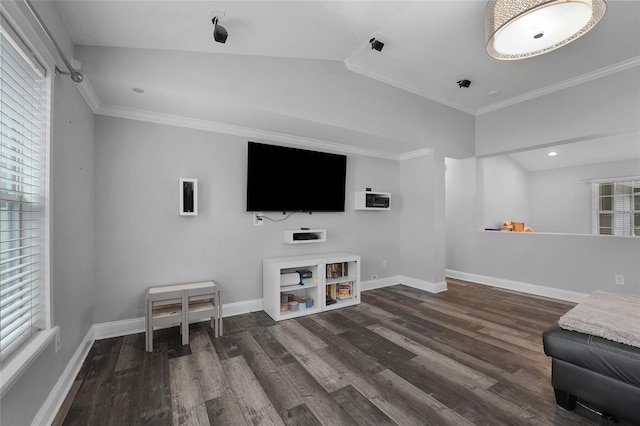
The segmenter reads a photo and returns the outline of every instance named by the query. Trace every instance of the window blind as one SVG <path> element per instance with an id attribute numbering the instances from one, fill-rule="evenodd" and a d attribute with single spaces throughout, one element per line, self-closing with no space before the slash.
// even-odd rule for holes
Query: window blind
<path id="1" fill-rule="evenodd" d="M 599 234 L 604 235 L 640 236 L 640 181 L 632 180 L 626 181 L 595 183 L 596 187 L 597 201 L 597 229 Z"/>
<path id="2" fill-rule="evenodd" d="M 4 360 L 34 333 L 44 326 L 43 258 L 44 234 L 43 230 L 46 109 L 46 81 L 37 64 L 29 59 L 32 55 L 23 49 L 20 42 L 3 23 L 1 39 L 0 108 L 0 355 L 0 361 Z"/>

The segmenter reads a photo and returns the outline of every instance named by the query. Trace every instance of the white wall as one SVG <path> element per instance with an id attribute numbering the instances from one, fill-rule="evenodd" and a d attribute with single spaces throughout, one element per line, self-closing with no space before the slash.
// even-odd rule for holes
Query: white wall
<path id="1" fill-rule="evenodd" d="M 498 228 L 506 221 L 524 222 L 527 227 L 530 221 L 528 188 L 529 184 L 528 172 L 507 156 L 498 156 L 483 159 L 484 181 L 484 209 L 483 228 Z"/>
<path id="2" fill-rule="evenodd" d="M 528 190 L 531 218 L 531 225 L 537 232 L 546 232 L 588 234 L 592 234 L 592 213 L 593 209 L 592 192 L 592 184 L 584 180 L 631 176 L 640 176 L 640 159 L 635 159 L 563 168 L 529 173 L 529 186 Z"/>
<path id="3" fill-rule="evenodd" d="M 252 214 L 245 212 L 247 139 L 240 137 L 102 116 L 96 116 L 96 199 L 95 222 L 96 282 L 94 322 L 101 323 L 144 316 L 144 295 L 148 286 L 209 279 L 218 280 L 223 290 L 225 304 L 262 298 L 262 258 L 339 251 L 352 252 L 363 256 L 362 275 L 394 276 L 400 274 L 399 245 L 400 214 L 397 208 L 387 212 L 353 211 L 353 193 L 368 187 L 393 194 L 394 199 L 400 199 L 399 162 L 368 157 L 347 156 L 346 211 L 342 213 L 297 214 L 282 223 L 265 220 L 263 227 L 253 227 Z M 180 217 L 177 213 L 178 180 L 182 177 L 198 178 L 199 212 L 198 217 Z M 301 227 L 326 228 L 327 243 L 288 245 L 283 242 L 283 230 Z M 267 213 L 270 218 L 281 219 L 282 213 Z M 382 267 L 383 260 L 387 260 L 387 268 Z M 317 197 L 323 194 L 308 194 Z"/>

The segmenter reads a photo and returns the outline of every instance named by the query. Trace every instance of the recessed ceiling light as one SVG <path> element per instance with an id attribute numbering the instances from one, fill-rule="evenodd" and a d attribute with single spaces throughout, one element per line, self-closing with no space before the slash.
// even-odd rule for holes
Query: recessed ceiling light
<path id="1" fill-rule="evenodd" d="M 133 91 L 137 93 L 144 93 L 144 90 L 140 88 L 132 88 Z"/>
<path id="2" fill-rule="evenodd" d="M 500 95 L 501 94 L 500 90 L 492 90 L 487 94 L 491 97 L 496 97 Z"/>
<path id="3" fill-rule="evenodd" d="M 557 153 L 558 152 L 552 151 L 547 154 L 547 155 L 551 157 L 557 156 L 559 154 Z"/>

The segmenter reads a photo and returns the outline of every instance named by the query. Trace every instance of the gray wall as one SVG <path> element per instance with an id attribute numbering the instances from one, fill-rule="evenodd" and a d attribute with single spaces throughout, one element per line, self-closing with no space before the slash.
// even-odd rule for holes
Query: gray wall
<path id="1" fill-rule="evenodd" d="M 448 158 L 446 178 L 447 240 L 447 268 L 455 271 L 588 294 L 598 289 L 640 295 L 640 239 L 633 237 L 500 232 L 480 231 L 473 224 L 481 208 L 476 191 L 476 173 L 479 168 L 476 159 L 454 160 Z M 625 275 L 625 286 L 614 285 L 614 274 Z"/>
<path id="2" fill-rule="evenodd" d="M 630 132 L 640 129 L 640 79 L 638 66 L 524 102 L 481 115 L 476 117 L 476 156 L 484 156 L 551 144 L 624 130 Z"/>
<path id="3" fill-rule="evenodd" d="M 556 169 L 527 172 L 507 155 L 481 158 L 484 181 L 483 188 L 484 192 L 482 229 L 486 227 L 498 227 L 506 220 L 522 221 L 537 232 L 580 234 L 592 234 L 592 212 L 593 208 L 591 179 L 599 179 L 620 176 L 638 176 L 640 172 L 640 160 L 636 159 L 568 167 Z"/>
<path id="4" fill-rule="evenodd" d="M 435 284 L 443 282 L 445 274 L 445 234 L 443 226 L 444 220 L 444 204 L 439 201 L 444 199 L 444 158 L 437 150 L 433 150 L 427 155 L 401 161 L 400 170 L 400 181 L 403 193 L 402 205 L 401 248 L 402 274 L 408 277 L 425 281 Z"/>
<path id="5" fill-rule="evenodd" d="M 94 123 L 93 114 L 69 78 L 58 76 L 54 80 L 53 134 L 51 144 L 51 280 L 50 284 L 53 314 L 53 324 L 60 326 L 61 350 L 56 354 L 53 341 L 0 401 L 0 422 L 4 425 L 29 425 L 93 324 L 93 244 L 94 210 L 93 188 L 94 180 Z"/>
<path id="6" fill-rule="evenodd" d="M 477 222 L 483 205 L 482 168 L 474 159 L 448 160 L 446 183 L 447 223 L 447 268 L 451 270 L 584 293 L 590 293 L 596 289 L 639 294 L 640 288 L 640 238 L 582 235 L 564 235 L 478 231 Z M 640 90 L 639 67 L 635 67 L 506 108 L 478 116 L 476 120 L 476 155 L 495 154 L 603 134 L 625 129 L 631 131 L 638 128 L 640 112 Z M 615 286 L 614 274 L 625 275 L 625 286 Z"/>
<path id="7" fill-rule="evenodd" d="M 346 212 L 340 213 L 296 214 L 284 222 L 264 221 L 264 227 L 253 227 L 252 214 L 245 212 L 247 139 L 241 137 L 102 116 L 96 116 L 96 195 L 95 228 L 96 279 L 94 324 L 144 316 L 144 294 L 148 286 L 209 279 L 217 280 L 223 289 L 225 304 L 262 298 L 262 258 L 341 251 L 352 252 L 363 256 L 362 277 L 377 274 L 379 278 L 400 274 L 399 247 L 400 211 L 394 208 L 389 212 L 353 211 L 353 193 L 370 187 L 377 191 L 392 193 L 393 201 L 400 200 L 399 162 L 368 157 L 347 156 Z M 182 177 L 198 178 L 199 214 L 195 217 L 180 217 L 177 213 L 178 180 Z M 290 245 L 283 242 L 283 230 L 302 227 L 327 229 L 327 243 Z M 283 218 L 281 212 L 266 214 L 275 219 Z M 382 267 L 383 260 L 387 260 L 387 268 Z M 319 198 L 323 194 L 308 194 Z"/>
<path id="8" fill-rule="evenodd" d="M 514 161 L 507 156 L 498 156 L 478 160 L 483 162 L 484 178 L 484 215 L 483 222 L 485 226 L 481 229 L 499 227 L 506 221 L 524 222 L 528 226 L 530 216 L 529 211 L 530 205 L 528 192 L 529 178 L 528 173 Z"/>
<path id="9" fill-rule="evenodd" d="M 592 212 L 593 208 L 591 183 L 583 181 L 587 179 L 597 179 L 640 175 L 640 159 L 635 159 L 563 168 L 529 173 L 529 186 L 528 190 L 530 203 L 531 225 L 536 231 L 545 232 L 587 234 L 592 234 Z"/>

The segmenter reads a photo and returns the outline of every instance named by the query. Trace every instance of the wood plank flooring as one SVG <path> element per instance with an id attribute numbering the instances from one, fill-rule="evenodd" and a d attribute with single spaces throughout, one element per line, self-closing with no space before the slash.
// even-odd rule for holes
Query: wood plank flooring
<path id="1" fill-rule="evenodd" d="M 474 425 L 587 425 L 610 424 L 582 407 L 570 413 L 556 407 L 550 380 L 550 359 L 544 355 L 540 333 L 574 305 L 566 302 L 449 279 L 447 293 L 431 294 L 401 285 L 364 292 L 361 305 L 276 323 L 263 312 L 225 318 L 225 335 L 217 340 L 205 322 L 191 325 L 189 345 L 182 346 L 178 327 L 155 332 L 154 353 L 145 353 L 144 333 L 96 341 L 55 420 L 54 425 Z"/>

